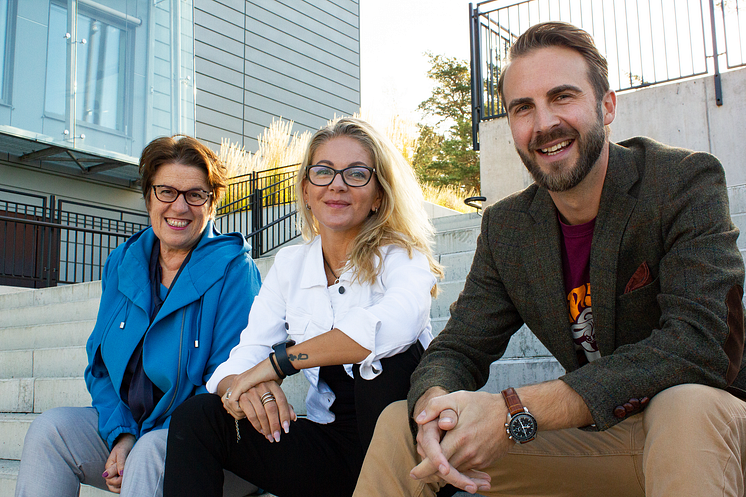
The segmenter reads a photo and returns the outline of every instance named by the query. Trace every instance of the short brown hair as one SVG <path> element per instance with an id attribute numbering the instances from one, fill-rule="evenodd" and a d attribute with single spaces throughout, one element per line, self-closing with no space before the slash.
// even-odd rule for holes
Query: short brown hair
<path id="1" fill-rule="evenodd" d="M 511 60 L 524 56 L 537 49 L 542 48 L 561 46 L 577 51 L 586 61 L 588 68 L 588 77 L 598 101 L 600 101 L 609 90 L 608 71 L 607 61 L 596 47 L 593 38 L 585 31 L 569 23 L 555 21 L 536 24 L 523 33 L 510 48 L 508 54 L 509 65 Z M 501 101 L 504 97 L 503 92 L 504 77 L 508 64 L 502 68 L 498 83 L 498 91 Z"/>
<path id="2" fill-rule="evenodd" d="M 139 171 L 142 181 L 142 192 L 147 205 L 149 202 L 153 178 L 157 170 L 164 164 L 176 163 L 184 165 L 197 167 L 206 172 L 209 187 L 213 195 L 210 200 L 213 215 L 217 204 L 220 200 L 226 188 L 228 181 L 227 169 L 214 152 L 194 138 L 183 135 L 175 135 L 170 137 L 159 137 L 150 142 L 143 150 L 139 163 Z"/>

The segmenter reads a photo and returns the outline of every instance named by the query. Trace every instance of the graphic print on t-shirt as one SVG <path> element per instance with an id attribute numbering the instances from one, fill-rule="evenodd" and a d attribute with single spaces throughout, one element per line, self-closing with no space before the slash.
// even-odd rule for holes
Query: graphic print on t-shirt
<path id="1" fill-rule="evenodd" d="M 590 283 L 586 283 L 570 291 L 567 297 L 569 318 L 574 342 L 577 348 L 582 348 L 588 360 L 592 361 L 601 357 L 596 340 L 591 300 L 591 288 Z"/>

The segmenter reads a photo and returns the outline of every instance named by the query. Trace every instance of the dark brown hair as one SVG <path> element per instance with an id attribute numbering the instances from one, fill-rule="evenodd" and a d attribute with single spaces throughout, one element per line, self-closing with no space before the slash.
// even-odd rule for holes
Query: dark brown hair
<path id="1" fill-rule="evenodd" d="M 592 37 L 585 31 L 571 24 L 564 22 L 546 22 L 532 26 L 519 37 L 509 50 L 508 57 L 509 62 L 517 58 L 527 55 L 532 51 L 541 48 L 561 46 L 577 51 L 585 60 L 588 67 L 588 78 L 594 90 L 595 96 L 599 102 L 609 90 L 607 61 L 596 47 Z M 502 68 L 498 83 L 498 91 L 500 98 L 504 99 L 503 92 L 504 77 L 508 64 Z"/>
<path id="2" fill-rule="evenodd" d="M 139 163 L 139 172 L 142 179 L 142 190 L 144 199 L 148 205 L 150 197 L 153 178 L 159 168 L 165 164 L 176 163 L 184 165 L 197 167 L 206 172 L 209 187 L 213 194 L 210 203 L 213 213 L 227 186 L 227 170 L 214 152 L 194 138 L 183 135 L 175 135 L 171 137 L 159 137 L 150 142 L 143 150 Z"/>

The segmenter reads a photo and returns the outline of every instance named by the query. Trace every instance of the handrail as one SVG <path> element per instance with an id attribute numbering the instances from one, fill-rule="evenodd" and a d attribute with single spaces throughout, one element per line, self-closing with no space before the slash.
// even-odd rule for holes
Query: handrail
<path id="1" fill-rule="evenodd" d="M 464 199 L 464 204 L 470 207 L 474 208 L 481 214 L 482 207 L 482 203 L 486 201 L 486 197 L 482 196 L 474 196 Z M 479 202 L 479 204 L 476 203 Z"/>

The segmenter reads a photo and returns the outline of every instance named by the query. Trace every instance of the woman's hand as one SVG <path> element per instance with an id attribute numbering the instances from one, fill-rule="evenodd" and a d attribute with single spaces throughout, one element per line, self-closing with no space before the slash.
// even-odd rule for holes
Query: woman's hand
<path id="1" fill-rule="evenodd" d="M 106 469 L 102 476 L 104 477 L 107 486 L 110 491 L 116 493 L 120 493 L 123 471 L 124 471 L 125 461 L 134 445 L 136 440 L 134 435 L 130 434 L 122 434 L 116 441 L 105 464 Z"/>
<path id="2" fill-rule="evenodd" d="M 276 381 L 267 381 L 260 384 L 239 395 L 233 393 L 232 387 L 228 389 L 222 399 L 225 410 L 236 419 L 247 418 L 255 429 L 262 434 L 271 442 L 280 441 L 281 428 L 285 433 L 289 432 L 290 421 L 295 421 L 297 417 L 292 406 L 288 403 L 283 390 Z"/>

